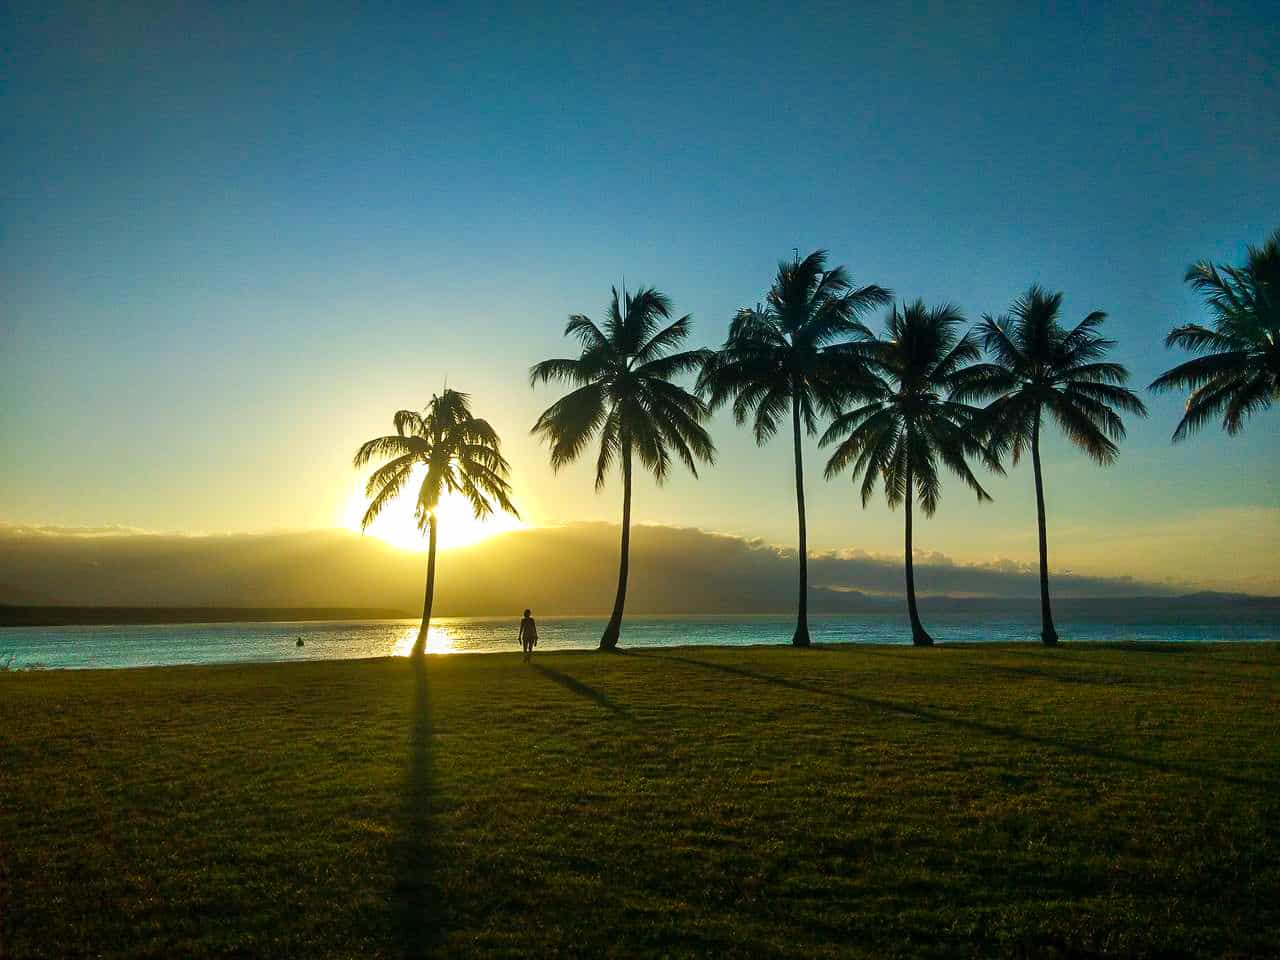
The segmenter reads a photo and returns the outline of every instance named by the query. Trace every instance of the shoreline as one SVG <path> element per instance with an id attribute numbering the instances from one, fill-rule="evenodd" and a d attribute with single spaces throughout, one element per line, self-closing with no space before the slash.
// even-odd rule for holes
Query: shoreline
<path id="1" fill-rule="evenodd" d="M 1224 650 L 1272 646 L 1280 654 L 1280 637 L 1262 639 L 1190 641 L 1182 640 L 1065 640 L 1055 647 L 1045 647 L 1038 639 L 978 641 L 940 641 L 931 646 L 916 647 L 909 642 L 887 643 L 878 641 L 829 643 L 815 643 L 807 648 L 794 648 L 788 643 L 699 644 L 637 645 L 608 652 L 589 647 L 574 647 L 550 649 L 535 653 L 532 663 L 548 657 L 597 655 L 604 660 L 670 653 L 744 653 L 794 650 L 796 657 L 802 657 L 813 653 L 860 651 L 875 653 L 904 650 L 918 651 L 922 658 L 938 650 L 998 652 L 1042 650 L 1048 655 L 1069 654 L 1074 650 L 1163 653 L 1188 652 L 1211 654 Z M 138 664 L 115 666 L 6 666 L 0 658 L 0 677 L 19 675 L 80 674 L 117 673 L 123 671 L 175 671 L 259 667 L 335 665 L 373 665 L 400 661 L 411 663 L 410 655 L 385 654 L 377 656 L 211 661 L 194 663 Z M 458 658 L 521 657 L 519 650 L 481 650 L 427 651 L 423 657 L 445 661 Z"/>

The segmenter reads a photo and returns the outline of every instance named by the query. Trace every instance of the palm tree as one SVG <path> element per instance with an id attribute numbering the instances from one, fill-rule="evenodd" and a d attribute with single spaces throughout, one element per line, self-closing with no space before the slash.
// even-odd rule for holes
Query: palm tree
<path id="1" fill-rule="evenodd" d="M 1184 279 L 1203 296 L 1213 318 L 1213 328 L 1193 323 L 1174 328 L 1165 340 L 1166 347 L 1181 347 L 1201 356 L 1179 365 L 1163 374 L 1149 386 L 1154 391 L 1190 389 L 1185 412 L 1172 437 L 1176 443 L 1220 414 L 1227 435 L 1237 435 L 1252 414 L 1268 409 L 1280 396 L 1280 230 L 1275 231 L 1262 248 L 1249 247 L 1247 263 L 1239 268 L 1202 261 L 1189 268 Z"/>
<path id="2" fill-rule="evenodd" d="M 1093 311 L 1069 331 L 1060 324 L 1062 292 L 1050 294 L 1035 284 L 1012 304 L 1009 314 L 998 319 L 985 315 L 979 331 L 992 362 L 975 368 L 969 386 L 957 393 L 958 400 L 994 399 L 984 413 L 989 443 L 1000 451 L 1011 448 L 1015 466 L 1029 449 L 1033 468 L 1037 512 L 1043 644 L 1054 645 L 1058 639 L 1050 607 L 1045 506 L 1040 451 L 1041 425 L 1047 411 L 1069 440 L 1103 466 L 1114 462 L 1119 452 L 1116 443 L 1126 435 L 1118 410 L 1145 417 L 1147 411 L 1138 396 L 1123 386 L 1129 377 L 1125 366 L 1103 360 L 1115 343 L 1097 334 L 1107 314 Z"/>
<path id="3" fill-rule="evenodd" d="M 858 406 L 836 418 L 820 440 L 823 446 L 842 439 L 827 463 L 825 473 L 828 480 L 849 468 L 855 484 L 861 476 L 861 497 L 864 508 L 873 495 L 878 477 L 882 478 L 889 507 L 905 504 L 905 566 L 908 607 L 914 645 L 931 645 L 933 641 L 920 622 L 916 599 L 913 561 L 912 502 L 917 498 L 926 516 L 934 514 L 941 495 L 939 460 L 974 491 L 979 501 L 991 500 L 968 465 L 967 458 L 977 457 L 995 472 L 1004 473 L 992 449 L 983 441 L 979 409 L 953 398 L 973 377 L 971 364 L 982 356 L 971 331 L 960 337 L 956 331 L 966 321 L 950 303 L 930 310 L 920 300 L 890 311 L 884 337 L 866 346 L 873 373 L 859 389 Z"/>
<path id="4" fill-rule="evenodd" d="M 864 364 L 849 342 L 870 337 L 870 332 L 857 318 L 867 310 L 890 301 L 891 293 L 875 284 L 855 289 L 842 266 L 826 270 L 826 252 L 818 249 L 801 261 L 780 263 L 765 306 L 740 310 L 733 320 L 723 348 L 711 355 L 699 378 L 698 389 L 713 410 L 732 399 L 734 418 L 740 426 L 752 414 L 755 440 L 761 446 L 773 436 L 789 407 L 791 413 L 798 529 L 799 591 L 797 623 L 792 643 L 806 648 L 810 643 L 807 621 L 807 538 L 802 453 L 802 429 L 811 436 L 817 432 L 819 414 L 828 417 L 838 414 L 851 386 L 864 376 Z"/>
<path id="5" fill-rule="evenodd" d="M 375 459 L 386 460 L 369 478 L 365 492 L 371 499 L 360 525 L 363 531 L 402 490 L 416 467 L 427 467 L 417 495 L 416 514 L 420 529 L 429 530 L 427 575 L 421 626 L 412 652 L 416 656 L 425 652 L 433 601 L 437 545 L 437 508 L 444 492 L 459 493 L 469 501 L 477 520 L 492 514 L 495 506 L 518 517 L 517 511 L 510 499 L 509 466 L 501 454 L 499 437 L 487 421 L 472 416 L 468 395 L 448 388 L 433 397 L 422 415 L 408 409 L 397 412 L 393 418 L 396 434 L 379 437 L 362 444 L 355 456 L 354 465 L 357 469 Z"/>
<path id="6" fill-rule="evenodd" d="M 624 486 L 619 578 L 613 612 L 600 641 L 600 650 L 616 650 L 620 635 L 628 577 L 633 453 L 661 484 L 669 473 L 673 452 L 697 477 L 697 461 L 714 462 L 715 448 L 702 424 L 710 412 L 701 400 L 672 382 L 673 378 L 700 369 L 706 358 L 706 350 L 670 352 L 687 338 L 692 318 L 686 315 L 664 326 L 671 313 L 669 298 L 650 287 L 629 294 L 614 289 L 602 331 L 588 316 L 571 315 L 563 333 L 582 344 L 578 358 L 548 359 L 531 367 L 530 386 L 557 380 L 575 387 L 541 414 L 531 431 L 549 441 L 551 464 L 555 470 L 577 459 L 596 435 L 600 435 L 595 484 L 600 491 L 613 464 L 619 462 Z"/>

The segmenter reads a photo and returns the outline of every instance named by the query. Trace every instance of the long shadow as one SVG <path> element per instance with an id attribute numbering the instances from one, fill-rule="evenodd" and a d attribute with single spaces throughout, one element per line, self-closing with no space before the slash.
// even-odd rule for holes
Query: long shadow
<path id="1" fill-rule="evenodd" d="M 1280 681 L 1275 666 L 1261 659 L 1254 660 L 1226 657 L 1207 651 L 1207 660 L 1196 661 L 1195 665 L 1161 657 L 1159 673 L 1144 676 L 1091 674 L 1092 679 L 1077 678 L 1064 674 L 1055 676 L 1028 668 L 988 664 L 971 664 L 970 670 L 986 668 L 996 672 L 1020 671 L 1066 683 L 1128 685 L 1148 684 L 1152 682 L 1183 683 L 1189 680 L 1222 680 L 1241 683 L 1272 684 Z M 1134 641 L 1080 642 L 1057 648 L 1046 648 L 1034 640 L 1018 644 L 1002 643 L 985 651 L 986 644 L 946 644 L 927 649 L 960 649 L 1030 659 L 1037 663 L 1078 664 L 1082 661 L 1063 658 L 1066 651 L 1109 651 L 1137 657 L 1149 653 L 1166 656 L 1172 646 L 1175 652 L 1194 651 L 1196 644 Z M 812 649 L 888 658 L 900 664 L 917 661 L 922 651 L 907 645 L 842 644 L 836 645 L 817 645 Z M 1109 665 L 1118 669 L 1135 668 L 1144 661 L 1118 660 Z M 1272 670 L 1270 675 L 1234 670 L 1233 665 Z M 1226 664 L 1225 669 L 1210 669 L 1215 664 Z M 920 671 L 912 671 L 914 676 L 927 675 Z"/>
<path id="2" fill-rule="evenodd" d="M 572 692 L 588 699 L 618 716 L 630 719 L 629 712 L 612 701 L 603 693 L 573 677 L 549 667 L 536 663 L 530 663 L 531 668 L 549 679 Z"/>
<path id="3" fill-rule="evenodd" d="M 984 663 L 969 665 L 970 672 L 985 672 L 1014 677 L 1025 676 L 1049 680 L 1070 685 L 1131 685 L 1139 683 L 1135 678 L 1107 674 L 1091 673 L 1073 673 L 1034 667 L 1026 667 Z"/>
<path id="4" fill-rule="evenodd" d="M 742 668 L 684 657 L 646 653 L 639 656 L 686 664 L 808 693 L 844 700 L 851 703 L 1012 740 L 1034 744 L 1079 756 L 1128 764 L 1155 770 L 1237 785 L 1274 789 L 1276 784 L 1270 781 L 1207 770 L 1186 764 L 1176 764 L 1068 742 L 1028 733 L 1017 729 L 947 715 L 901 703 L 845 693 Z"/>
<path id="5" fill-rule="evenodd" d="M 1185 678 L 1198 679 L 1220 679 L 1229 681 L 1262 682 L 1276 679 L 1233 669 L 1231 664 L 1266 668 L 1270 666 L 1264 662 L 1223 658 L 1208 654 L 1209 660 L 1188 663 L 1178 661 L 1166 662 L 1162 660 L 1158 665 L 1161 673 L 1151 675 L 1158 679 L 1180 680 Z M 1026 658 L 1041 662 L 1062 662 L 1055 651 L 1042 648 L 1028 649 L 1007 649 L 1002 652 L 1011 656 Z M 1146 649 L 1097 644 L 1099 648 L 1124 654 L 1141 655 L 1152 651 Z M 1115 662 L 1116 666 L 1135 667 L 1142 661 L 1138 660 L 1127 662 L 1121 660 Z M 1226 664 L 1226 669 L 1211 669 L 1218 664 Z"/>
<path id="6" fill-rule="evenodd" d="M 429 684 L 424 655 L 410 658 L 414 677 L 414 692 L 410 722 L 409 762 L 403 795 L 401 832 L 392 853 L 396 873 L 393 894 L 395 917 L 402 957 L 419 958 L 431 955 L 440 939 L 440 919 L 432 913 L 436 899 L 433 895 L 432 883 L 434 854 L 432 841 L 430 800 L 433 777 L 432 751 L 434 735 Z"/>

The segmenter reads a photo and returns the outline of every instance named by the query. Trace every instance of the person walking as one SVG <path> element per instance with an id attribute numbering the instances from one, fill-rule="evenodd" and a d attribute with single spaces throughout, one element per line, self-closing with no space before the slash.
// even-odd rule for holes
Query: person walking
<path id="1" fill-rule="evenodd" d="M 522 647 L 524 661 L 528 662 L 538 639 L 536 624 L 529 609 L 525 609 L 520 623 L 518 639 Z"/>

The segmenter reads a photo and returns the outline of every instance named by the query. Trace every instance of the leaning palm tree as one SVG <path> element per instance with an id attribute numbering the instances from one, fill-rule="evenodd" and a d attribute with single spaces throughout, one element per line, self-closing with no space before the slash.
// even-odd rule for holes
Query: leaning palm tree
<path id="1" fill-rule="evenodd" d="M 740 310 L 732 321 L 723 348 L 711 355 L 699 378 L 698 389 L 713 410 L 732 399 L 734 418 L 740 426 L 752 415 L 756 443 L 763 446 L 775 433 L 789 407 L 791 416 L 798 526 L 799 593 L 797 622 L 792 644 L 807 647 L 810 643 L 807 619 L 807 539 L 801 433 L 816 434 L 819 416 L 836 416 L 849 395 L 849 388 L 864 376 L 864 361 L 850 348 L 851 342 L 871 337 L 870 332 L 858 319 L 865 311 L 890 301 L 891 292 L 874 285 L 855 288 L 842 267 L 826 270 L 826 251 L 817 250 L 801 261 L 780 263 L 765 306 Z"/>
<path id="2" fill-rule="evenodd" d="M 824 471 L 828 480 L 849 468 L 855 483 L 861 478 L 861 497 L 864 508 L 874 494 L 877 478 L 882 478 L 889 507 L 905 504 L 905 568 L 908 609 L 914 645 L 930 645 L 934 642 L 920 622 L 914 581 L 912 507 L 916 498 L 927 517 L 933 515 L 941 498 L 940 461 L 974 491 L 979 501 L 991 500 L 968 465 L 968 458 L 980 458 L 993 472 L 1004 473 L 994 452 L 983 440 L 979 409 L 952 398 L 970 383 L 974 362 L 982 356 L 972 332 L 959 336 L 956 331 L 965 321 L 956 308 L 948 304 L 929 310 L 920 300 L 889 312 L 884 336 L 866 349 L 874 372 L 859 389 L 859 405 L 837 417 L 820 440 L 823 446 L 840 440 Z"/>
<path id="3" fill-rule="evenodd" d="M 1280 230 L 1275 231 L 1262 248 L 1249 247 L 1247 264 L 1240 268 L 1203 261 L 1188 268 L 1185 280 L 1203 296 L 1213 318 L 1213 328 L 1193 323 L 1174 328 L 1165 340 L 1166 347 L 1180 347 L 1201 355 L 1164 373 L 1149 386 L 1154 391 L 1190 389 L 1184 415 L 1172 436 L 1175 443 L 1221 414 L 1223 427 L 1230 436 L 1239 433 L 1252 415 L 1269 408 L 1280 396 Z"/>
<path id="4" fill-rule="evenodd" d="M 396 434 L 379 437 L 362 444 L 355 456 L 354 465 L 357 469 L 375 459 L 386 460 L 369 478 L 365 492 L 371 499 L 360 525 L 363 531 L 399 494 L 416 468 L 427 467 L 417 495 L 416 512 L 419 528 L 429 532 L 427 575 L 421 626 L 412 652 L 416 656 L 425 652 L 433 601 L 437 547 L 437 507 L 445 492 L 459 493 L 469 501 L 477 520 L 493 514 L 495 506 L 518 517 L 517 511 L 510 499 L 509 466 L 501 454 L 499 437 L 487 421 L 472 416 L 468 395 L 446 388 L 441 394 L 433 396 L 423 415 L 411 410 L 399 410 L 393 418 Z"/>
<path id="5" fill-rule="evenodd" d="M 1070 441 L 1103 466 L 1114 462 L 1119 453 L 1116 443 L 1126 435 L 1118 410 L 1145 417 L 1144 403 L 1124 385 L 1129 373 L 1122 365 L 1102 360 L 1115 344 L 1097 334 L 1107 314 L 1093 311 L 1069 331 L 1060 324 L 1062 292 L 1049 294 L 1036 284 L 1012 303 L 1009 314 L 998 319 L 985 315 L 980 331 L 991 362 L 974 368 L 970 383 L 957 394 L 958 400 L 993 399 L 984 413 L 991 445 L 1002 452 L 1010 448 L 1015 466 L 1027 450 L 1031 457 L 1036 495 L 1043 644 L 1054 645 L 1058 639 L 1050 607 L 1045 506 L 1040 453 L 1041 429 L 1047 412 Z"/>
<path id="6" fill-rule="evenodd" d="M 614 462 L 620 465 L 624 488 L 619 577 L 614 607 L 598 649 L 615 650 L 619 642 L 628 578 L 633 454 L 662 483 L 669 473 L 673 452 L 696 477 L 698 461 L 714 462 L 715 448 L 702 423 L 710 414 L 704 403 L 671 380 L 701 368 L 706 358 L 706 350 L 670 352 L 687 338 L 692 318 L 686 315 L 670 324 L 670 300 L 654 288 L 643 288 L 630 295 L 613 290 L 603 330 L 585 315 L 571 315 L 564 332 L 582 344 L 578 358 L 548 359 L 531 367 L 530 386 L 557 380 L 575 387 L 541 414 L 531 431 L 549 441 L 551 464 L 555 470 L 577 459 L 599 432 L 595 485 L 600 491 Z"/>

